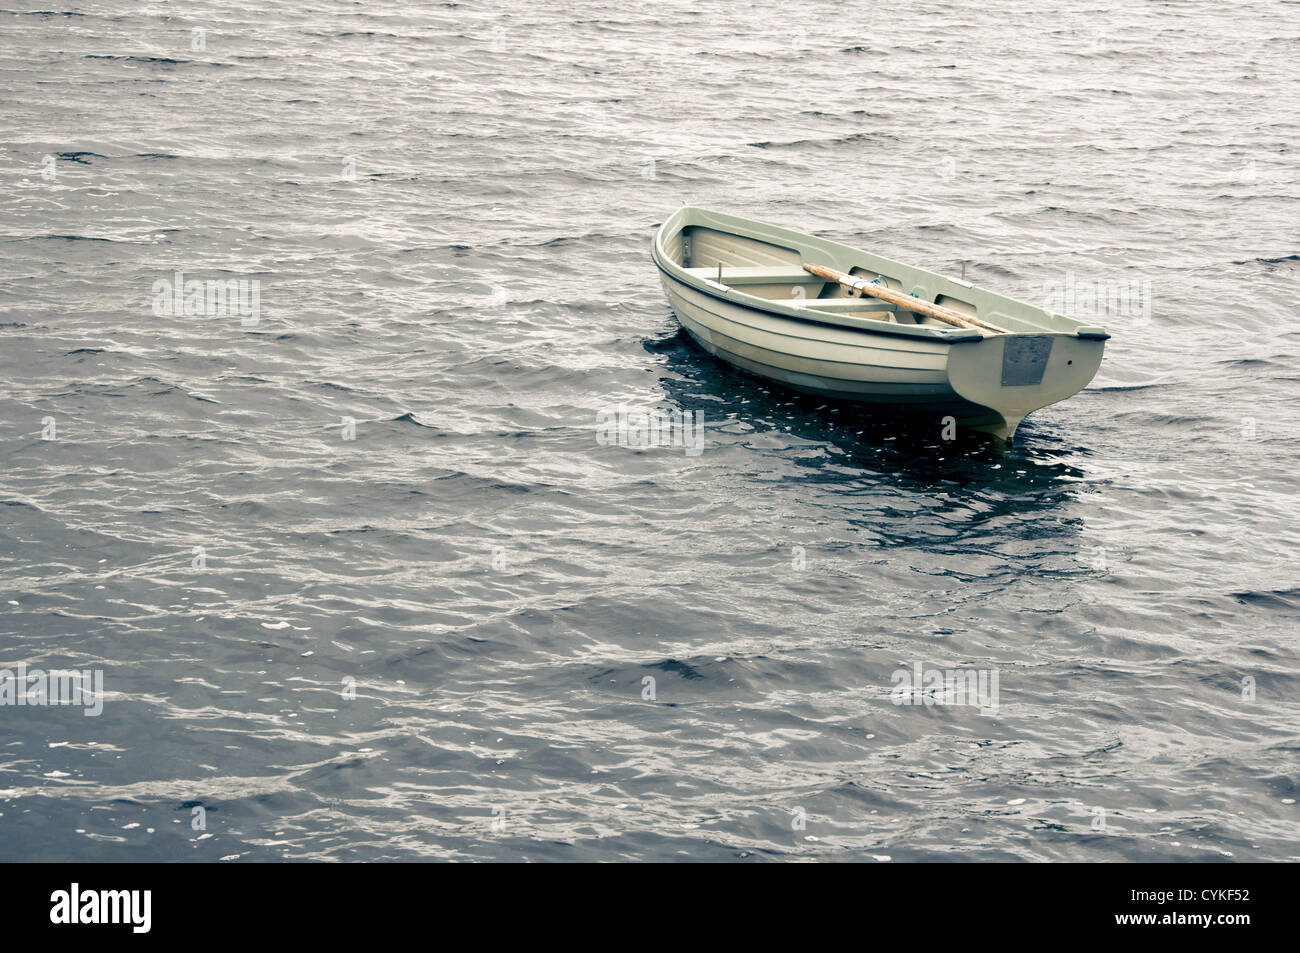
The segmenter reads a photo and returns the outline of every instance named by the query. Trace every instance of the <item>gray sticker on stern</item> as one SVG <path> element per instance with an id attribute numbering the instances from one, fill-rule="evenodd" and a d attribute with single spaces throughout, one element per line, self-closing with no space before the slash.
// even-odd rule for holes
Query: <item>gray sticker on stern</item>
<path id="1" fill-rule="evenodd" d="M 1004 345 L 1001 382 L 1002 386 L 1014 386 L 1037 385 L 1041 383 L 1054 338 L 1049 335 L 1012 336 L 1008 337 Z"/>

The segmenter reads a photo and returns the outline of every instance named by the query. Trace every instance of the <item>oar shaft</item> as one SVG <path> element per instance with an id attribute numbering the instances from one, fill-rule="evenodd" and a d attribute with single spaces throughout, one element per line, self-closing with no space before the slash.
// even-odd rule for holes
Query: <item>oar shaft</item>
<path id="1" fill-rule="evenodd" d="M 960 328 L 980 328 L 999 333 L 1009 333 L 1004 329 L 983 321 L 973 316 L 927 302 L 879 284 L 824 266 L 804 263 L 803 268 L 816 276 L 837 282 L 847 288 L 885 301 L 901 309 L 928 316 Z"/>

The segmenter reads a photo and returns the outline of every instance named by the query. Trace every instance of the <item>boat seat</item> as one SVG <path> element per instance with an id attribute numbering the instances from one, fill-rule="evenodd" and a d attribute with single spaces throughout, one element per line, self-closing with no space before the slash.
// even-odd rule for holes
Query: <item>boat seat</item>
<path id="1" fill-rule="evenodd" d="M 825 280 L 811 274 L 798 265 L 778 266 L 724 266 L 722 268 L 722 283 L 731 286 L 770 284 L 803 284 L 820 283 Z M 683 269 L 690 275 L 715 281 L 718 281 L 718 267 L 694 267 Z"/>

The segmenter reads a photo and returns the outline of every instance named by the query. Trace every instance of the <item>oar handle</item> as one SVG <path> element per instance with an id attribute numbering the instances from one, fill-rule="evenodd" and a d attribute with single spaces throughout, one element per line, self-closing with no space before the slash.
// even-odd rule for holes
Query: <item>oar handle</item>
<path id="1" fill-rule="evenodd" d="M 805 263 L 801 266 L 813 275 L 837 282 L 848 289 L 881 299 L 902 309 L 931 317 L 960 328 L 979 328 L 998 333 L 1009 333 L 1004 329 L 983 321 L 973 316 L 927 302 L 879 284 L 824 266 Z"/>

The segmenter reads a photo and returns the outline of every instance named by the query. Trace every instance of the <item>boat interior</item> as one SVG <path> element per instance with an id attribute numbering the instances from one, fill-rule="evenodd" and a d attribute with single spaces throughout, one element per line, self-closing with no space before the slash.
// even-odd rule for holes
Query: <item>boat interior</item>
<path id="1" fill-rule="evenodd" d="M 802 268 L 803 257 L 799 250 L 699 225 L 687 225 L 668 244 L 667 251 L 688 272 L 710 282 L 788 306 L 902 324 L 950 327 L 938 319 L 899 309 L 889 303 L 866 296 L 855 295 L 839 283 L 809 273 Z M 903 288 L 899 278 L 856 266 L 847 273 L 899 291 Z M 943 295 L 937 303 L 949 309 L 976 315 L 974 304 Z"/>

